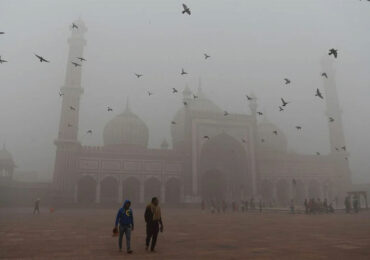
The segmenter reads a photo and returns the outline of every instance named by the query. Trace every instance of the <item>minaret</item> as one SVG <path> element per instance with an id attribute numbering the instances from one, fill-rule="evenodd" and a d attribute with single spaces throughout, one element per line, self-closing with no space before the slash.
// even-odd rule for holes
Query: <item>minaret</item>
<path id="1" fill-rule="evenodd" d="M 86 41 L 83 36 L 87 31 L 86 25 L 79 19 L 73 23 L 79 27 L 77 28 L 71 28 L 72 32 L 70 38 L 68 39 L 69 49 L 66 70 L 65 82 L 60 91 L 62 98 L 61 114 L 60 119 L 58 136 L 55 142 L 57 148 L 56 151 L 55 166 L 53 180 L 55 187 L 62 192 L 61 196 L 73 194 L 74 173 L 69 166 L 74 165 L 80 145 L 78 141 L 79 110 L 80 106 L 80 97 L 83 92 L 81 85 L 81 74 L 84 63 L 76 57 L 83 57 L 83 51 Z M 71 63 L 74 62 L 82 66 L 76 66 Z"/>
<path id="2" fill-rule="evenodd" d="M 325 91 L 326 107 L 326 113 L 328 120 L 329 127 L 330 149 L 332 154 L 337 154 L 339 148 L 342 152 L 346 152 L 341 148 L 345 146 L 345 140 L 343 131 L 342 120 L 342 111 L 340 107 L 339 102 L 336 86 L 335 74 L 335 70 L 333 66 L 333 60 L 326 57 L 322 59 L 322 73 L 326 73 L 327 78 L 323 76 L 322 78 Z M 334 118 L 334 122 L 330 122 L 329 117 Z"/>

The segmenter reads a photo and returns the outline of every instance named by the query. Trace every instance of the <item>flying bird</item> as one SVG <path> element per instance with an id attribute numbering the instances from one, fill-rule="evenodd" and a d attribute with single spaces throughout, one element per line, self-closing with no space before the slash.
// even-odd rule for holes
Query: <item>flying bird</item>
<path id="1" fill-rule="evenodd" d="M 226 111 L 224 111 L 224 116 L 228 116 L 230 114 Z"/>
<path id="2" fill-rule="evenodd" d="M 339 151 L 339 148 L 337 147 L 334 148 L 336 149 L 334 150 Z"/>
<path id="3" fill-rule="evenodd" d="M 63 94 L 60 90 L 59 93 L 59 95 L 60 97 L 64 96 L 64 92 Z"/>
<path id="4" fill-rule="evenodd" d="M 68 127 L 72 127 L 72 124 L 68 123 Z"/>
<path id="5" fill-rule="evenodd" d="M 246 94 L 247 100 L 251 101 L 249 100 L 253 100 L 253 98 L 247 95 Z"/>
<path id="6" fill-rule="evenodd" d="M 275 130 L 272 132 L 276 135 L 278 135 L 278 132 Z"/>
<path id="7" fill-rule="evenodd" d="M 7 60 L 3 60 L 0 55 L 0 64 L 1 64 L 5 62 L 9 62 Z"/>
<path id="8" fill-rule="evenodd" d="M 281 112 L 285 110 L 280 106 L 279 105 L 279 111 Z"/>
<path id="9" fill-rule="evenodd" d="M 85 133 L 89 134 L 92 134 L 92 130 L 89 130 Z"/>
<path id="10" fill-rule="evenodd" d="M 5 32 L 0 32 L 0 34 L 5 34 Z"/>
<path id="11" fill-rule="evenodd" d="M 191 12 L 189 6 L 188 8 L 186 4 L 182 4 L 183 8 L 182 14 L 188 13 L 186 14 L 191 15 Z"/>
<path id="12" fill-rule="evenodd" d="M 185 75 L 188 74 L 182 67 L 181 75 Z"/>
<path id="13" fill-rule="evenodd" d="M 82 62 L 87 60 L 82 57 L 77 57 L 77 59 L 78 59 Z"/>
<path id="14" fill-rule="evenodd" d="M 70 110 L 75 111 L 76 110 L 75 107 L 71 106 L 70 106 Z"/>
<path id="15" fill-rule="evenodd" d="M 336 120 L 332 117 L 329 117 L 329 122 L 334 122 Z"/>
<path id="16" fill-rule="evenodd" d="M 261 112 L 257 112 L 258 115 L 262 116 L 264 114 Z"/>
<path id="17" fill-rule="evenodd" d="M 193 98 L 196 99 L 198 98 L 198 96 L 193 94 Z"/>
<path id="18" fill-rule="evenodd" d="M 246 140 L 243 138 L 241 139 L 243 143 L 246 143 Z"/>
<path id="19" fill-rule="evenodd" d="M 291 102 L 287 102 L 282 98 L 281 99 L 283 108 L 284 107 L 289 103 Z"/>
<path id="20" fill-rule="evenodd" d="M 329 56 L 332 55 L 336 58 L 337 58 L 338 52 L 338 50 L 333 48 L 331 49 L 330 49 L 328 54 Z"/>
<path id="21" fill-rule="evenodd" d="M 76 67 L 81 66 L 81 64 L 74 62 L 70 62 Z"/>
<path id="22" fill-rule="evenodd" d="M 203 138 L 209 140 L 210 138 L 210 137 L 206 135 L 204 136 L 203 137 Z"/>
<path id="23" fill-rule="evenodd" d="M 319 89 L 317 88 L 315 96 L 319 97 L 319 98 L 323 99 L 323 97 Z"/>
<path id="24" fill-rule="evenodd" d="M 112 112 L 114 110 L 112 108 L 108 106 L 107 109 L 108 112 Z"/>
<path id="25" fill-rule="evenodd" d="M 211 57 L 211 56 L 206 53 L 204 53 L 204 57 L 206 60 Z"/>
<path id="26" fill-rule="evenodd" d="M 302 127 L 300 126 L 296 126 L 297 131 L 298 130 L 302 130 Z"/>
<path id="27" fill-rule="evenodd" d="M 344 151 L 346 151 L 346 146 L 342 146 L 341 149 Z"/>
<path id="28" fill-rule="evenodd" d="M 34 54 L 39 60 L 41 62 L 49 62 L 49 61 L 45 59 L 45 58 L 36 54 Z"/>
<path id="29" fill-rule="evenodd" d="M 178 90 L 176 88 L 172 88 L 172 93 L 178 93 Z"/>
<path id="30" fill-rule="evenodd" d="M 171 121 L 171 124 L 174 125 L 177 123 L 175 121 Z"/>
<path id="31" fill-rule="evenodd" d="M 74 23 L 72 23 L 72 29 L 78 29 L 79 27 Z"/>
<path id="32" fill-rule="evenodd" d="M 291 83 L 291 82 L 288 78 L 284 78 L 285 82 L 286 85 Z"/>
<path id="33" fill-rule="evenodd" d="M 142 77 L 144 75 L 135 73 L 135 76 L 138 78 Z"/>
<path id="34" fill-rule="evenodd" d="M 320 75 L 323 77 L 328 78 L 327 73 L 324 72 Z"/>
<path id="35" fill-rule="evenodd" d="M 319 156 L 321 154 L 319 152 L 315 152 L 317 153 L 315 154 Z"/>
<path id="36" fill-rule="evenodd" d="M 261 142 L 264 143 L 266 141 L 263 139 L 261 139 Z"/>
<path id="37" fill-rule="evenodd" d="M 149 91 L 147 91 L 148 95 L 149 96 L 153 95 L 153 93 Z"/>
<path id="38" fill-rule="evenodd" d="M 183 102 L 184 106 L 187 106 L 189 104 L 185 101 Z"/>

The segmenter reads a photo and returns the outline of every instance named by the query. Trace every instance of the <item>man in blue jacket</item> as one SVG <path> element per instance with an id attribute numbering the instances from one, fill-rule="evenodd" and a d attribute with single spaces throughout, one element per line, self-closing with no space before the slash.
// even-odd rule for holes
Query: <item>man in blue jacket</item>
<path id="1" fill-rule="evenodd" d="M 133 212 L 131 208 L 130 209 L 131 202 L 128 200 L 126 200 L 123 205 L 123 207 L 119 209 L 116 218 L 115 224 L 115 228 L 117 228 L 119 223 L 119 249 L 121 252 L 122 248 L 122 242 L 123 234 L 127 235 L 126 236 L 126 241 L 127 253 L 130 254 L 134 251 L 131 250 L 130 243 L 131 233 L 134 229 Z"/>

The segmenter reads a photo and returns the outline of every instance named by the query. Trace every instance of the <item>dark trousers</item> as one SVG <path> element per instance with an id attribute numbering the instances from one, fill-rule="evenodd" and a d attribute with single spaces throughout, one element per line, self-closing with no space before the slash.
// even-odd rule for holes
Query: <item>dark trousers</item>
<path id="1" fill-rule="evenodd" d="M 152 240 L 151 245 L 151 250 L 154 250 L 156 244 L 157 238 L 159 231 L 159 224 L 156 220 L 155 222 L 147 223 L 146 228 L 146 235 L 147 233 L 146 240 L 146 246 L 149 247 L 150 241 L 151 240 Z"/>
<path id="2" fill-rule="evenodd" d="M 126 248 L 128 252 L 131 248 L 130 247 L 131 229 L 131 225 L 120 225 L 119 230 L 119 239 L 118 241 L 119 245 L 119 249 L 122 249 L 122 242 L 123 236 L 125 233 L 126 237 Z"/>

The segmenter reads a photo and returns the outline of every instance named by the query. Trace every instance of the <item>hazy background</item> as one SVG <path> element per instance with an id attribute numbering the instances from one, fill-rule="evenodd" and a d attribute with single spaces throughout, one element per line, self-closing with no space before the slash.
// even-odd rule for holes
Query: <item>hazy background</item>
<path id="1" fill-rule="evenodd" d="M 370 5 L 368 1 L 346 0 L 185 0 L 192 11 L 191 16 L 181 14 L 183 1 L 171 0 L 90 1 L 62 0 L 26 1 L 0 0 L 0 30 L 7 33 L 0 36 L 0 54 L 8 63 L 0 64 L 0 142 L 4 142 L 13 155 L 19 170 L 38 171 L 44 179 L 52 179 L 55 151 L 53 142 L 57 135 L 60 114 L 61 102 L 58 92 L 64 81 L 68 48 L 67 39 L 70 35 L 70 24 L 80 16 L 88 27 L 85 55 L 87 62 L 83 64 L 83 87 L 85 91 L 81 101 L 80 120 L 80 140 L 85 145 L 101 145 L 103 128 L 107 122 L 124 109 L 128 95 L 132 110 L 146 122 L 150 130 L 150 147 L 158 147 L 165 137 L 170 141 L 170 122 L 176 111 L 182 106 L 180 93 L 176 95 L 171 94 L 171 88 L 175 87 L 182 91 L 187 82 L 193 91 L 198 88 L 198 78 L 202 78 L 204 92 L 222 108 L 232 113 L 250 113 L 244 95 L 252 91 L 258 96 L 259 110 L 265 112 L 268 119 L 277 124 L 287 135 L 290 149 L 302 153 L 312 154 L 318 151 L 324 154 L 329 152 L 328 127 L 324 102 L 313 96 L 316 88 L 322 86 L 320 60 L 330 48 L 339 48 L 339 56 L 335 63 L 337 74 L 337 89 L 343 113 L 344 132 L 350 156 L 349 160 L 354 182 L 370 182 L 370 138 L 369 103 L 370 89 Z M 284 113 L 277 112 L 281 96 L 292 102 Z M 37 53 L 51 60 L 50 64 L 39 63 L 32 53 Z M 303 126 L 303 130 L 299 135 L 293 127 L 298 124 Z M 291 86 L 285 86 L 283 80 L 286 76 L 292 80 Z M 187 77 L 179 76 L 182 67 L 190 73 Z M 138 80 L 132 73 L 141 73 L 145 76 Z M 93 129 L 94 133 L 90 136 L 85 135 L 86 129 Z M 113 107 L 113 114 L 106 111 L 106 105 Z M 206 61 L 203 56 L 205 52 L 213 56 Z M 154 93 L 150 98 L 146 93 L 147 89 Z"/>

